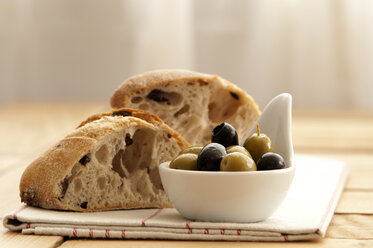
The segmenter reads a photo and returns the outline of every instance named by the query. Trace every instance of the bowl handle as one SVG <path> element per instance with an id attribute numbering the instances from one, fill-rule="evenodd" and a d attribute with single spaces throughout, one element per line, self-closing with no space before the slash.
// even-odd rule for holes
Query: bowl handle
<path id="1" fill-rule="evenodd" d="M 274 148 L 275 152 L 282 155 L 288 167 L 292 166 L 294 154 L 292 140 L 292 96 L 287 93 L 283 93 L 273 98 L 268 104 L 267 104 L 258 120 L 252 128 L 244 137 L 241 141 L 241 145 L 243 145 L 244 141 L 256 131 L 256 125 L 259 124 L 261 131 L 271 138 Z"/>

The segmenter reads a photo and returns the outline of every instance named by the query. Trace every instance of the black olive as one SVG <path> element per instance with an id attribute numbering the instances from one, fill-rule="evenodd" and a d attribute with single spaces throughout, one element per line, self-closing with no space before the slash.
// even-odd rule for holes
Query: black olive
<path id="1" fill-rule="evenodd" d="M 216 143 L 211 143 L 202 148 L 202 149 L 198 156 L 197 163 L 197 168 L 198 170 L 207 171 L 219 171 L 220 169 L 220 163 L 222 159 L 227 153 L 225 147 L 220 144 Z"/>
<path id="2" fill-rule="evenodd" d="M 86 155 L 82 157 L 79 161 L 80 164 L 85 165 L 90 162 L 91 159 L 90 158 L 88 155 Z"/>
<path id="3" fill-rule="evenodd" d="M 80 204 L 79 204 L 81 208 L 86 209 L 87 209 L 87 206 L 88 202 L 86 201 L 84 202 L 83 202 Z"/>
<path id="4" fill-rule="evenodd" d="M 112 112 L 112 116 L 121 116 L 125 117 L 128 116 L 132 116 L 132 112 L 123 110 L 119 110 L 119 111 Z"/>
<path id="5" fill-rule="evenodd" d="M 169 105 L 171 104 L 170 100 L 167 98 L 165 92 L 164 92 L 160 90 L 155 89 L 153 90 L 146 96 L 147 98 L 157 102 L 165 102 Z"/>
<path id="6" fill-rule="evenodd" d="M 239 100 L 239 96 L 235 93 L 234 92 L 230 92 L 231 95 L 234 99 Z"/>
<path id="7" fill-rule="evenodd" d="M 61 194 L 59 198 L 62 199 L 63 199 L 65 195 L 69 185 L 69 177 L 67 176 L 60 182 L 61 188 Z"/>
<path id="8" fill-rule="evenodd" d="M 234 145 L 238 145 L 238 136 L 236 131 L 234 127 L 228 123 L 224 122 L 214 128 L 212 132 L 212 142 L 218 143 L 223 145 L 225 147 L 233 146 Z"/>
<path id="9" fill-rule="evenodd" d="M 130 134 L 126 134 L 125 140 L 126 146 L 131 146 L 129 145 L 133 144 L 133 140 L 131 139 Z"/>
<path id="10" fill-rule="evenodd" d="M 269 153 L 266 153 L 258 160 L 257 165 L 257 170 L 270 170 L 281 169 L 285 168 L 285 162 L 281 155 L 271 152 L 267 152 Z"/>

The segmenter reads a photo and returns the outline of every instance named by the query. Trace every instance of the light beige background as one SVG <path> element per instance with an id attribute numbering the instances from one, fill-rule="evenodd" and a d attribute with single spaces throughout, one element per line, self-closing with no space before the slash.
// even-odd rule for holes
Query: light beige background
<path id="1" fill-rule="evenodd" d="M 139 0 L 117 1 L 77 0 L 0 0 L 0 104 L 28 100 L 107 100 L 117 86 L 127 77 L 144 71 L 161 68 L 183 68 L 219 74 L 248 91 L 262 106 L 280 91 L 293 93 L 295 108 L 373 108 L 373 1 L 363 0 L 253 0 L 246 1 L 210 0 L 195 1 L 181 0 Z"/>

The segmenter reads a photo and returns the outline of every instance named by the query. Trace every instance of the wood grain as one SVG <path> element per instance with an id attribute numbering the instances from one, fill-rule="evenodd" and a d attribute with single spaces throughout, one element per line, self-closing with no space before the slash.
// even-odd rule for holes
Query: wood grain
<path id="1" fill-rule="evenodd" d="M 313 111 L 294 112 L 293 131 L 294 146 L 297 155 L 301 153 L 344 161 L 350 168 L 350 174 L 325 239 L 314 242 L 267 243 L 247 242 L 221 242 L 143 241 L 99 240 L 70 240 L 64 241 L 63 237 L 53 236 L 23 235 L 19 233 L 7 232 L 4 228 L 0 229 L 0 247 L 59 247 L 111 247 L 276 247 L 373 247 L 373 117 L 373 112 Z M 20 204 L 18 185 L 20 177 L 25 167 L 37 157 L 92 113 L 104 112 L 109 109 L 108 105 L 100 103 L 89 104 L 69 103 L 27 103 L 0 107 L 0 217 L 13 210 Z"/>
<path id="2" fill-rule="evenodd" d="M 57 236 L 51 236 L 29 235 L 24 235 L 20 233 L 14 232 L 10 232 L 6 230 L 2 227 L 0 231 L 0 247 L 25 248 L 25 247 L 30 248 L 52 248 L 57 247 L 64 241 L 63 237 Z"/>
<path id="3" fill-rule="evenodd" d="M 0 216 L 3 216 L 14 210 L 16 208 L 21 204 L 21 202 L 19 194 L 19 182 L 22 174 L 28 163 L 24 163 L 24 166 L 20 167 L 17 167 L 10 171 L 0 176 Z M 31 158 L 30 161 L 32 161 Z"/>
<path id="4" fill-rule="evenodd" d="M 0 169 L 0 215 L 2 216 L 16 207 L 20 204 L 19 191 L 19 181 L 23 171 L 30 163 L 67 133 L 75 128 L 82 121 L 93 113 L 106 111 L 105 105 L 101 104 L 74 104 L 52 103 L 48 104 L 36 103 L 20 105 L 11 106 L 7 108 L 0 108 L 0 133 L 2 136 L 2 141 L 0 147 L 0 161 L 4 163 Z"/>
<path id="5" fill-rule="evenodd" d="M 341 151 L 350 153 L 355 152 L 364 152 L 368 153 L 373 151 L 373 119 L 370 115 L 359 118 L 358 117 L 348 118 L 342 115 L 333 116 L 317 116 L 294 116 L 293 121 L 293 140 L 295 149 L 299 151 L 313 150 L 318 151 L 323 151 L 327 150 L 332 151 Z"/>
<path id="6" fill-rule="evenodd" d="M 373 192 L 371 191 L 367 192 L 361 191 L 344 191 L 342 194 L 341 198 L 335 211 L 337 213 L 359 214 L 373 214 Z"/>
<path id="7" fill-rule="evenodd" d="M 373 240 L 336 239 L 330 239 L 328 238 L 317 241 L 307 242 L 230 242 L 190 241 L 186 242 L 180 241 L 129 241 L 131 240 L 126 241 L 112 240 L 108 241 L 104 240 L 69 240 L 63 243 L 60 247 L 63 248 L 96 248 L 100 247 L 123 248 L 146 248 L 158 248 L 177 247 L 181 248 L 198 247 L 214 247 L 218 248 L 223 247 L 258 247 L 262 248 L 269 247 L 297 247 L 301 248 L 316 247 L 324 248 L 323 247 L 333 248 L 350 247 L 373 247 Z"/>
<path id="8" fill-rule="evenodd" d="M 0 144 L 0 154 L 12 155 L 16 156 L 20 154 L 26 154 L 45 148 L 45 144 L 55 142 L 70 130 L 74 128 L 82 121 L 90 115 L 97 112 L 101 112 L 107 109 L 106 105 L 100 103 L 96 104 L 85 104 L 57 103 L 28 103 L 8 106 L 0 108 L 0 136 L 3 140 Z"/>
<path id="9" fill-rule="evenodd" d="M 373 240 L 373 215 L 349 214 L 335 214 L 332 220 L 327 232 L 326 237 L 332 238 L 347 239 Z M 371 247 L 370 245 L 366 247 Z"/>
<path id="10" fill-rule="evenodd" d="M 0 142 L 0 216 L 3 216 L 9 212 L 14 210 L 20 204 L 19 189 L 19 180 L 24 169 L 30 163 L 41 153 L 75 127 L 88 116 L 97 112 L 104 112 L 108 109 L 102 104 L 79 104 L 77 108 L 77 104 L 54 103 L 34 103 L 30 104 L 23 104 L 0 108 L 0 135 L 2 142 Z M 56 247 L 64 241 L 63 237 L 55 236 L 23 235 L 19 233 L 9 232 L 2 229 L 0 233 L 0 247 Z"/>

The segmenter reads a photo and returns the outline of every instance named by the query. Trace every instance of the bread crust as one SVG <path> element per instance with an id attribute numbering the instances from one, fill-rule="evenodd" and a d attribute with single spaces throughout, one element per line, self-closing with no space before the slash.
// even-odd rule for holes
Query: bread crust
<path id="1" fill-rule="evenodd" d="M 86 120 L 79 124 L 78 128 L 88 123 L 99 119 L 103 117 L 104 116 L 124 116 L 122 117 L 130 116 L 139 118 L 155 125 L 159 124 L 164 123 L 159 117 L 154 114 L 147 111 L 128 108 L 119 108 L 121 109 L 112 110 L 111 112 L 107 113 L 103 113 L 95 114 L 87 118 Z"/>
<path id="2" fill-rule="evenodd" d="M 131 125 L 154 126 L 159 126 L 170 134 L 174 138 L 181 149 L 189 146 L 189 143 L 156 116 L 146 111 L 135 110 L 126 108 L 109 113 L 97 114 L 90 117 L 79 125 L 79 127 L 73 131 L 29 165 L 24 172 L 21 178 L 20 185 L 20 193 L 21 201 L 29 205 L 52 209 L 59 209 L 83 211 L 90 211 L 107 210 L 107 208 L 98 208 L 85 210 L 78 207 L 66 206 L 58 199 L 63 191 L 63 183 L 75 164 L 82 159 L 97 142 L 100 138 L 123 129 L 127 128 Z M 130 202 L 125 205 L 112 206 L 108 209 L 143 207 L 170 207 L 171 203 L 159 204 L 146 204 L 140 205 L 135 202 Z M 130 115 L 124 115 L 123 113 L 130 113 Z"/>
<path id="3" fill-rule="evenodd" d="M 111 106 L 114 108 L 129 107 L 142 109 L 141 105 L 135 107 L 136 103 L 132 102 L 132 97 L 138 95 L 146 99 L 150 95 L 141 95 L 144 93 L 148 94 L 155 89 L 166 89 L 173 85 L 177 85 L 181 83 L 193 85 L 199 85 L 202 87 L 209 85 L 211 92 L 216 92 L 210 94 L 207 105 L 201 106 L 203 111 L 210 111 L 210 107 L 209 103 L 215 99 L 220 99 L 222 92 L 231 94 L 232 99 L 235 99 L 237 108 L 235 113 L 228 117 L 222 120 L 210 120 L 211 122 L 208 127 L 204 126 L 203 132 L 206 136 L 208 131 L 223 121 L 230 122 L 237 125 L 236 120 L 236 115 L 242 115 L 238 118 L 245 120 L 247 126 L 243 127 L 239 125 L 236 128 L 241 138 L 250 129 L 252 124 L 258 119 L 261 113 L 253 98 L 244 91 L 232 83 L 218 76 L 183 70 L 158 70 L 144 73 L 130 78 L 124 81 L 114 92 L 111 98 Z M 179 124 L 174 125 L 178 121 L 171 120 L 163 116 L 164 120 L 169 125 L 177 131 L 193 145 L 206 145 L 206 137 L 198 137 L 192 133 L 192 137 L 177 127 Z M 146 109 L 162 115 L 150 107 Z M 170 118 L 177 113 L 174 112 L 169 114 Z M 161 102 L 166 100 L 161 98 L 159 101 Z M 169 102 L 163 106 L 170 105 Z M 238 108 L 242 111 L 239 114 Z M 183 94 L 182 91 L 177 93 Z"/>
<path id="4" fill-rule="evenodd" d="M 116 116 L 131 117 L 135 117 L 146 121 L 154 125 L 162 126 L 164 128 L 168 131 L 168 133 L 177 140 L 180 147 L 190 146 L 190 145 L 181 135 L 171 128 L 166 124 L 156 115 L 150 112 L 143 110 L 134 109 L 128 108 L 119 108 L 121 109 L 112 110 L 111 112 L 107 113 L 102 113 L 93 115 L 89 117 L 78 126 L 77 128 L 79 128 L 93 121 L 100 119 L 105 116 Z"/>
<path id="5" fill-rule="evenodd" d="M 126 98 L 132 95 L 136 91 L 142 89 L 151 89 L 156 87 L 160 85 L 169 84 L 174 84 L 180 81 L 196 81 L 202 84 L 205 82 L 218 81 L 222 82 L 229 89 L 233 91 L 238 93 L 240 97 L 244 98 L 248 103 L 253 105 L 258 114 L 260 114 L 259 108 L 252 98 L 244 91 L 232 83 L 224 79 L 217 75 L 206 74 L 185 70 L 178 70 L 156 70 L 143 73 L 129 78 L 124 81 L 114 92 L 110 100 L 111 106 L 116 109 L 124 107 L 123 105 L 126 101 Z"/>
<path id="6" fill-rule="evenodd" d="M 127 97 L 131 95 L 136 91 L 143 88 L 148 89 L 152 88 L 169 83 L 178 83 L 176 82 L 187 80 L 203 82 L 208 82 L 214 79 L 220 78 L 219 76 L 206 74 L 185 70 L 178 70 L 158 70 L 146 72 L 129 78 L 124 81 L 115 91 L 112 96 L 110 101 L 113 108 L 119 108 L 124 107 L 123 103 L 125 103 Z"/>
<path id="7" fill-rule="evenodd" d="M 47 151 L 28 166 L 21 177 L 20 186 L 20 191 L 21 201 L 29 205 L 42 207 L 45 208 L 54 208 L 65 209 L 65 208 L 56 197 L 61 190 L 57 182 L 61 182 L 79 159 L 93 146 L 96 140 L 88 137 L 67 137 L 58 142 L 57 144 Z"/>

